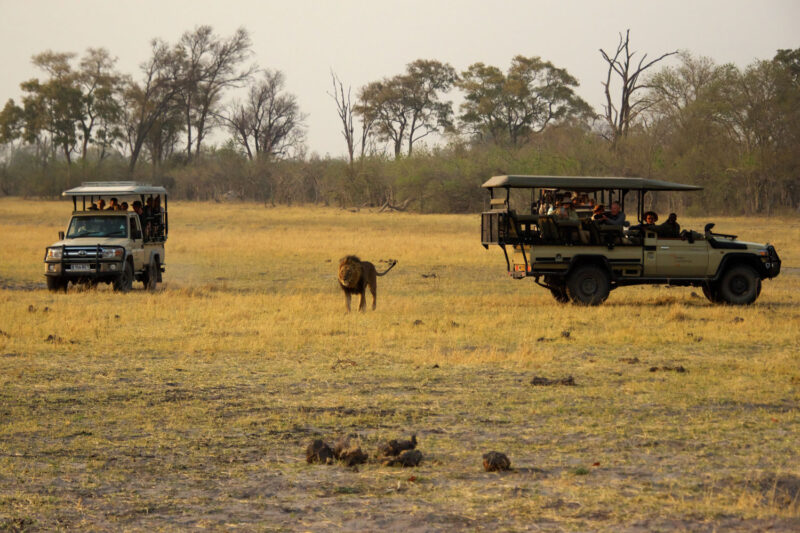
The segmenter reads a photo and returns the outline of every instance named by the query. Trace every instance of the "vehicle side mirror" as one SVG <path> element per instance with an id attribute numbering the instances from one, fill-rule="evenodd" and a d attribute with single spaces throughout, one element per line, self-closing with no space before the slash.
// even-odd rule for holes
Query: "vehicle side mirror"
<path id="1" fill-rule="evenodd" d="M 716 225 L 713 223 L 707 223 L 704 229 L 704 233 L 706 234 L 710 233 L 711 229 Z"/>
<path id="2" fill-rule="evenodd" d="M 59 240 L 63 240 L 65 238 L 65 234 L 64 231 L 60 231 L 59 230 L 58 235 Z"/>

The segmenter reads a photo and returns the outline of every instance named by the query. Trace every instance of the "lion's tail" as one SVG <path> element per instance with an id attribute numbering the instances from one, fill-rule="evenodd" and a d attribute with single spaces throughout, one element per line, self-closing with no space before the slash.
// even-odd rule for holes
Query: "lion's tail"
<path id="1" fill-rule="evenodd" d="M 382 276 L 388 273 L 397 263 L 397 261 L 396 260 L 392 260 L 390 265 L 386 270 L 382 272 L 377 272 L 376 270 L 376 275 L 378 276 Z"/>

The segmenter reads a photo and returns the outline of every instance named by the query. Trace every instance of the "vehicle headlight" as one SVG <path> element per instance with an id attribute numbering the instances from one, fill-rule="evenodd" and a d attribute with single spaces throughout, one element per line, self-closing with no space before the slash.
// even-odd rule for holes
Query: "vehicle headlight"
<path id="1" fill-rule="evenodd" d="M 62 250 L 64 250 L 60 247 L 55 247 L 51 248 L 47 248 L 47 259 L 60 260 L 62 257 Z"/>
<path id="2" fill-rule="evenodd" d="M 123 254 L 123 250 L 119 248 L 114 248 L 112 249 L 102 249 L 101 254 L 102 258 L 107 259 L 121 258 Z"/>

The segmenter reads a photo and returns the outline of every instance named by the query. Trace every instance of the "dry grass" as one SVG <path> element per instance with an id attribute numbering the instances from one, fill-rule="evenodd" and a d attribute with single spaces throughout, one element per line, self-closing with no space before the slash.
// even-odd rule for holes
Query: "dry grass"
<path id="1" fill-rule="evenodd" d="M 117 295 L 106 288 L 54 296 L 43 289 L 42 253 L 69 216 L 67 203 L 0 200 L 0 529 L 180 530 L 185 529 L 487 529 L 646 530 L 799 528 L 800 353 L 800 219 L 716 219 L 717 230 L 775 244 L 784 261 L 784 274 L 766 284 L 758 304 L 743 308 L 711 306 L 691 288 L 638 287 L 615 290 L 604 307 L 588 309 L 556 304 L 544 289 L 506 277 L 501 251 L 479 246 L 478 217 L 358 213 L 322 208 L 266 208 L 256 205 L 172 204 L 164 290 Z M 413 472 L 369 464 L 355 471 L 339 466 L 306 465 L 303 449 L 314 438 L 330 438 L 355 431 L 371 455 L 380 440 L 417 432 L 425 459 Z M 396 258 L 399 265 L 378 281 L 378 311 L 347 315 L 335 280 L 336 260 L 349 252 L 371 261 Z M 507 453 L 515 470 L 503 474 L 482 472 L 481 455 L 492 448 Z M 560 378 L 572 375 L 577 386 L 532 386 L 533 376 Z M 705 219 L 682 223 L 701 229 Z"/>

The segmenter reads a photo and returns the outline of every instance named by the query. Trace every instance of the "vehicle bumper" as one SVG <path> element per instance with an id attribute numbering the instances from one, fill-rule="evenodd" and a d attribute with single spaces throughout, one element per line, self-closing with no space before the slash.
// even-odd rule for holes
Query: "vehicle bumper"
<path id="1" fill-rule="evenodd" d="M 112 280 L 118 277 L 122 271 L 123 265 L 123 261 L 100 260 L 102 261 L 89 263 L 85 262 L 78 263 L 76 262 L 50 261 L 45 263 L 45 276 L 50 277 L 59 277 L 69 279 L 76 279 Z"/>
<path id="2" fill-rule="evenodd" d="M 774 247 L 770 245 L 767 248 L 768 256 L 766 261 L 764 265 L 766 269 L 767 273 L 767 277 L 771 279 L 775 277 L 780 273 L 781 265 L 781 261 Z"/>

